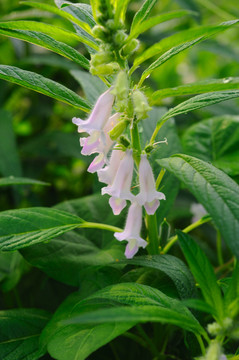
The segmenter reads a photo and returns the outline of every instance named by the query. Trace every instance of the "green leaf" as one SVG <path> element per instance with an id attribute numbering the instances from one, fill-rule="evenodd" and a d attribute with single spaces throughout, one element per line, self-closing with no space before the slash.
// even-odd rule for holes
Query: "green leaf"
<path id="1" fill-rule="evenodd" d="M 87 23 L 83 21 L 79 18 L 74 17 L 73 15 L 62 10 L 56 7 L 49 4 L 42 3 L 33 1 L 22 1 L 22 4 L 26 5 L 43 10 L 48 11 L 64 18 L 70 21 L 75 23 L 80 27 L 85 30 L 88 34 L 92 35 L 91 28 L 88 23 Z"/>
<path id="2" fill-rule="evenodd" d="M 40 340 L 40 344 L 43 351 L 47 349 L 53 358 L 60 360 L 70 360 L 68 359 L 82 360 L 86 359 L 90 354 L 113 339 L 131 328 L 135 324 L 129 323 L 97 324 L 81 325 L 82 324 L 66 325 L 62 324 L 62 320 L 66 319 L 70 316 L 75 316 L 82 313 L 94 311 L 96 309 L 106 306 L 100 302 L 85 302 L 79 292 L 74 294 L 73 294 L 64 301 L 56 312 L 51 320 L 43 331 Z"/>
<path id="3" fill-rule="evenodd" d="M 182 302 L 182 303 L 189 308 L 191 308 L 195 310 L 204 312 L 212 315 L 216 317 L 217 315 L 215 308 L 214 308 L 204 301 L 203 300 L 195 299 L 187 299 Z"/>
<path id="4" fill-rule="evenodd" d="M 193 45 L 210 37 L 229 28 L 231 26 L 237 24 L 238 20 L 232 20 L 234 21 L 229 21 L 216 26 L 204 26 L 198 27 L 191 29 L 182 31 L 171 36 L 161 40 L 160 42 L 155 44 L 142 53 L 143 54 L 136 58 L 130 71 L 131 75 L 141 63 L 152 57 L 157 55 L 161 55 L 155 62 L 150 65 L 148 69 L 145 70 L 140 80 L 141 84 L 147 76 L 156 68 L 169 59 L 173 56 Z"/>
<path id="5" fill-rule="evenodd" d="M 134 16 L 131 27 L 131 32 L 134 33 L 135 29 L 136 28 L 145 20 L 146 20 L 155 4 L 156 4 L 157 0 L 145 0 L 145 1 L 138 11 L 136 13 Z"/>
<path id="6" fill-rule="evenodd" d="M 136 38 L 141 34 L 146 31 L 155 26 L 162 23 L 173 19 L 180 18 L 186 15 L 190 15 L 192 13 L 186 10 L 178 10 L 180 11 L 175 11 L 152 17 L 139 23 L 138 25 L 133 28 L 132 28 L 128 38 L 127 41 L 131 40 L 132 38 Z"/>
<path id="7" fill-rule="evenodd" d="M 168 120 L 169 118 L 192 111 L 208 106 L 219 103 L 223 101 L 229 100 L 234 98 L 239 97 L 239 90 L 230 90 L 226 91 L 221 91 L 202 94 L 191 98 L 181 103 L 175 107 L 171 109 L 165 114 L 163 116 L 160 120 L 159 124 L 161 124 Z"/>
<path id="8" fill-rule="evenodd" d="M 81 86 L 82 87 L 84 92 L 87 99 L 90 103 L 94 104 L 98 98 L 103 92 L 107 90 L 107 86 L 103 83 L 103 81 L 96 76 L 94 76 L 87 72 L 79 70 L 71 70 L 70 73 Z"/>
<path id="9" fill-rule="evenodd" d="M 1 323 L 0 332 L 0 348 L 1 358 L 5 360 L 22 359 L 33 360 L 37 360 L 43 356 L 45 352 L 39 350 L 39 337 L 43 328 L 44 328 L 50 318 L 49 313 L 42 310 L 34 309 L 18 309 L 14 310 L 10 310 L 0 311 L 0 319 Z"/>
<path id="10" fill-rule="evenodd" d="M 37 208 L 31 208 L 12 210 L 5 211 L 0 213 L 0 250 L 7 251 L 15 250 L 41 242 L 49 240 L 75 228 L 79 227 L 84 221 L 80 218 L 66 212 L 54 209 L 35 207 Z"/>
<path id="11" fill-rule="evenodd" d="M 199 285 L 205 300 L 215 311 L 219 320 L 223 318 L 223 303 L 221 291 L 217 283 L 217 280 L 213 268 L 208 259 L 204 253 L 195 241 L 188 235 L 180 231 L 177 231 L 179 242 L 184 255 L 195 278 Z"/>
<path id="12" fill-rule="evenodd" d="M 234 176 L 239 174 L 239 164 L 238 160 L 239 152 L 239 116 L 225 115 L 223 116 L 214 117 L 200 122 L 189 127 L 184 134 L 182 140 L 184 151 L 189 155 L 197 157 L 205 161 L 210 161 L 214 166 L 218 167 L 230 175 Z"/>
<path id="13" fill-rule="evenodd" d="M 78 51 L 62 42 L 56 40 L 46 34 L 34 31 L 14 29 L 14 25 L 13 28 L 10 23 L 0 23 L 0 34 L 2 35 L 11 37 L 29 42 L 33 44 L 41 46 L 61 55 L 73 61 L 81 66 L 86 69 L 89 69 L 89 61 L 82 55 Z"/>
<path id="14" fill-rule="evenodd" d="M 154 288 L 145 285 L 132 283 L 124 283 L 120 284 L 116 284 L 101 290 L 84 300 L 86 301 L 97 300 L 107 304 L 107 300 L 109 303 L 116 302 L 120 304 L 130 305 L 125 307 L 119 306 L 106 309 L 103 308 L 77 316 L 65 321 L 66 324 L 75 323 L 83 324 L 96 323 L 133 322 L 157 322 L 174 324 L 184 329 L 198 333 L 203 332 L 203 330 L 198 322 L 186 307 L 178 300 L 171 298 Z"/>
<path id="15" fill-rule="evenodd" d="M 204 207 L 212 217 L 214 222 L 220 231 L 232 252 L 236 256 L 239 258 L 239 243 L 237 235 L 239 231 L 239 186 L 228 176 L 224 173 L 208 163 L 190 156 L 179 154 L 167 159 L 159 160 L 159 164 L 171 172 L 180 180 L 185 183 L 187 187 Z"/>
<path id="16" fill-rule="evenodd" d="M 235 89 L 239 89 L 239 78 L 235 77 L 228 77 L 230 78 L 204 80 L 199 82 L 193 83 L 172 88 L 167 88 L 159 90 L 153 93 L 150 97 L 150 103 L 153 105 L 160 104 L 161 100 L 164 98 L 175 96 L 182 96 L 195 94 L 199 94 L 207 92 L 213 92 L 223 90 Z"/>
<path id="17" fill-rule="evenodd" d="M 124 253 L 125 245 L 115 240 L 112 233 L 100 230 L 82 228 L 78 231 L 72 231 L 57 237 L 44 245 L 40 244 L 29 247 L 21 250 L 22 256 L 31 264 L 39 268 L 50 276 L 59 281 L 74 286 L 80 286 L 82 282 L 85 278 L 89 268 L 94 268 L 96 278 L 99 271 L 99 267 L 108 266 L 114 266 L 118 264 L 118 261 L 125 258 Z M 124 211 L 122 216 L 114 216 L 108 202 L 108 198 L 98 194 L 93 195 L 70 201 L 57 205 L 58 209 L 72 214 L 73 218 L 76 216 L 83 217 L 88 221 L 102 223 L 102 222 L 117 226 L 123 226 L 126 212 Z"/>
<path id="18" fill-rule="evenodd" d="M 183 262 L 179 259 L 173 256 L 169 255 L 151 255 L 153 256 L 147 255 L 149 256 L 141 257 L 137 256 L 131 260 L 126 260 L 122 262 L 126 262 L 128 264 L 150 268 L 159 270 L 167 275 L 174 283 L 178 291 L 178 293 L 182 299 L 194 297 L 195 293 L 195 287 L 193 278 L 190 272 Z"/>
<path id="19" fill-rule="evenodd" d="M 20 69 L 14 66 L 0 65 L 0 78 L 20 85 L 32 90 L 42 93 L 59 101 L 61 101 L 80 109 L 84 111 L 89 112 L 90 107 L 87 102 L 71 90 L 60 84 L 33 72 L 28 71 Z"/>
<path id="20" fill-rule="evenodd" d="M 38 185 L 49 186 L 50 184 L 48 183 L 36 180 L 27 178 L 10 176 L 11 177 L 0 178 L 0 188 L 1 186 L 18 185 Z"/>
<path id="21" fill-rule="evenodd" d="M 13 120 L 11 114 L 5 110 L 0 109 L 0 132 L 1 136 L 0 147 L 0 173 L 4 176 L 21 176 L 22 174 L 21 164 L 17 150 L 16 140 L 13 128 Z"/>
<path id="22" fill-rule="evenodd" d="M 114 20 L 115 18 L 115 22 L 117 25 L 120 21 L 121 20 L 124 24 L 125 20 L 125 16 L 127 8 L 129 1 L 130 0 L 117 0 L 116 8 L 115 13 Z"/>
<path id="23" fill-rule="evenodd" d="M 239 267 L 238 263 L 237 263 L 233 272 L 230 280 L 229 285 L 225 293 L 225 310 L 229 316 L 233 318 L 234 317 L 238 314 L 239 308 L 238 300 L 239 298 Z M 235 310 L 236 307 L 236 312 Z"/>

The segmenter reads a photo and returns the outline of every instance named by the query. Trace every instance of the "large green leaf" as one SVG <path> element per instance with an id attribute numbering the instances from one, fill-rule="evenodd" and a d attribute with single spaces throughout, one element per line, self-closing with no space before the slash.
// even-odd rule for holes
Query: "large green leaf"
<path id="1" fill-rule="evenodd" d="M 239 240 L 237 235 L 239 231 L 239 186 L 228 176 L 220 170 L 208 163 L 190 156 L 181 154 L 170 157 L 172 158 L 159 160 L 160 165 L 167 169 L 182 181 L 204 207 L 212 217 L 214 222 L 222 234 L 233 254 L 239 258 Z"/>
<path id="2" fill-rule="evenodd" d="M 6 360 L 20 359 L 33 360 L 37 360 L 44 355 L 45 351 L 39 350 L 39 337 L 43 328 L 44 328 L 50 318 L 50 314 L 42 310 L 36 309 L 18 309 L 14 310 L 5 310 L 0 311 L 0 319 L 1 323 L 0 330 L 0 349 L 1 359 Z"/>
<path id="3" fill-rule="evenodd" d="M 190 272 L 183 262 L 179 259 L 173 256 L 169 255 L 150 255 L 143 257 L 136 257 L 131 260 L 123 261 L 129 264 L 154 269 L 161 271 L 167 275 L 174 283 L 180 296 L 182 299 L 194 297 L 195 293 L 195 287 L 193 278 Z"/>
<path id="4" fill-rule="evenodd" d="M 42 185 L 46 186 L 51 184 L 44 182 L 32 179 L 27 178 L 10 176 L 11 177 L 8 177 L 0 178 L 0 188 L 1 186 L 18 185 Z"/>
<path id="5" fill-rule="evenodd" d="M 180 11 L 175 11 L 152 17 L 146 20 L 141 22 L 131 30 L 130 34 L 127 40 L 128 41 L 132 39 L 132 38 L 136 38 L 141 34 L 146 31 L 155 26 L 162 23 L 173 19 L 180 18 L 186 15 L 190 15 L 192 13 L 186 10 L 178 10 Z"/>
<path id="6" fill-rule="evenodd" d="M 70 360 L 68 359 L 82 360 L 86 359 L 90 354 L 113 339 L 131 328 L 135 324 L 131 322 L 107 324 L 95 324 L 83 325 L 79 324 L 67 325 L 62 324 L 62 320 L 66 319 L 70 316 L 76 316 L 83 313 L 87 313 L 103 307 L 109 307 L 111 304 L 102 304 L 102 302 L 93 301 L 89 302 L 82 300 L 80 293 L 75 293 L 65 300 L 58 309 L 49 323 L 43 331 L 40 341 L 42 351 L 46 351 L 46 347 L 52 358 L 59 360 Z"/>
<path id="7" fill-rule="evenodd" d="M 177 232 L 180 245 L 185 257 L 194 276 L 201 289 L 205 300 L 215 311 L 219 320 L 222 320 L 223 316 L 223 302 L 220 287 L 219 289 L 213 267 L 204 253 L 193 239 L 188 235 L 180 231 Z"/>
<path id="8" fill-rule="evenodd" d="M 80 27 L 86 31 L 87 33 L 92 34 L 91 29 L 91 28 L 88 23 L 85 22 L 80 19 L 75 17 L 71 14 L 67 12 L 57 8 L 56 6 L 51 6 L 53 5 L 38 2 L 32 1 L 24 1 L 22 2 L 25 6 L 26 5 L 50 12 L 60 16 L 66 19 L 75 23 Z"/>
<path id="9" fill-rule="evenodd" d="M 35 245 L 21 250 L 22 254 L 28 262 L 37 267 L 59 281 L 74 286 L 79 286 L 88 274 L 88 270 L 91 266 L 95 272 L 95 279 L 100 271 L 98 267 L 113 266 L 117 265 L 119 260 L 125 259 L 124 252 L 125 245 L 120 243 L 114 238 L 112 233 L 101 230 L 81 228 L 79 231 L 72 231 L 52 239 L 49 243 Z M 122 216 L 114 216 L 108 202 L 108 198 L 97 194 L 59 204 L 57 208 L 72 214 L 73 218 L 76 216 L 84 217 L 87 221 L 111 224 L 115 226 L 123 226 L 125 216 L 126 212 L 124 211 Z"/>
<path id="10" fill-rule="evenodd" d="M 82 55 L 76 50 L 70 46 L 62 42 L 58 41 L 51 37 L 43 33 L 35 31 L 29 30 L 14 29 L 9 23 L 0 23 L 0 34 L 22 40 L 41 46 L 59 54 L 73 61 L 81 66 L 86 69 L 89 69 L 89 61 Z"/>
<path id="11" fill-rule="evenodd" d="M 163 98 L 174 96 L 182 96 L 195 94 L 199 94 L 207 92 L 213 92 L 222 90 L 237 89 L 239 88 L 239 78 L 235 77 L 229 77 L 231 78 L 203 80 L 199 82 L 178 86 L 179 87 L 161 89 L 153 93 L 150 97 L 150 103 L 154 105 L 159 104 Z"/>
<path id="12" fill-rule="evenodd" d="M 31 208 L 12 210 L 8 210 L 0 213 L 0 249 L 3 251 L 8 251 L 15 250 L 41 242 L 49 240 L 57 236 L 80 226 L 84 221 L 80 218 L 69 213 L 54 209 L 35 207 L 37 208 Z"/>
<path id="13" fill-rule="evenodd" d="M 229 174 L 234 176 L 239 174 L 239 164 L 238 160 L 239 152 L 239 116 L 225 115 L 216 117 L 205 120 L 193 125 L 187 129 L 182 138 L 183 142 L 184 151 L 189 155 L 197 157 L 205 161 L 210 161 L 214 165 Z"/>
<path id="14" fill-rule="evenodd" d="M 13 66 L 4 65 L 0 65 L 0 78 L 20 85 L 32 90 L 42 93 L 59 101 L 61 101 L 87 112 L 89 111 L 90 107 L 87 102 L 78 95 L 71 90 L 60 84 L 33 72 L 23 70 Z"/>
<path id="15" fill-rule="evenodd" d="M 141 55 L 136 58 L 132 67 L 129 73 L 133 73 L 140 64 L 150 58 L 157 55 L 161 55 L 155 62 L 150 65 L 148 69 L 145 70 L 141 79 L 141 82 L 156 68 L 163 63 L 175 55 L 189 47 L 214 35 L 227 29 L 231 26 L 237 24 L 238 20 L 229 21 L 216 26 L 202 26 L 187 30 L 182 31 L 164 39 L 149 48 Z"/>
<path id="16" fill-rule="evenodd" d="M 87 324 L 92 323 L 137 322 L 150 322 L 148 321 L 167 323 L 173 324 L 181 327 L 184 329 L 198 333 L 202 333 L 203 330 L 198 322 L 184 305 L 179 301 L 169 297 L 160 291 L 154 288 L 145 285 L 132 283 L 123 283 L 110 286 L 97 292 L 84 300 L 91 302 L 91 300 L 109 302 L 114 302 L 130 306 L 125 307 L 119 306 L 106 309 L 100 309 L 74 317 L 66 321 L 66 323 L 76 323 Z"/>

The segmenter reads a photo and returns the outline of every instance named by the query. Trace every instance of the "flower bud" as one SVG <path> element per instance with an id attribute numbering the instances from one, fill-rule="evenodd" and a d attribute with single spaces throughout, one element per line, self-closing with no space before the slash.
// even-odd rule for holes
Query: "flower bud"
<path id="1" fill-rule="evenodd" d="M 127 125 L 127 121 L 126 120 L 122 120 L 120 121 L 119 121 L 109 133 L 110 138 L 114 141 L 118 139 L 118 138 L 124 131 Z"/>
<path id="2" fill-rule="evenodd" d="M 99 65 L 106 64 L 112 61 L 112 54 L 110 52 L 106 51 L 101 51 L 97 53 L 92 55 L 91 57 L 91 61 L 90 62 L 91 66 L 95 67 Z"/>
<path id="3" fill-rule="evenodd" d="M 139 90 L 134 90 L 132 97 L 133 95 L 134 112 L 138 120 L 139 120 L 143 119 L 147 117 L 147 112 L 151 110 L 151 108 L 148 103 L 148 101 L 145 95 Z"/>
<path id="4" fill-rule="evenodd" d="M 112 93 L 114 95 L 117 97 L 117 100 L 124 100 L 128 98 L 129 89 L 128 78 L 128 77 L 125 71 L 120 71 L 118 75 L 117 76 Z"/>
<path id="5" fill-rule="evenodd" d="M 116 31 L 116 32 L 113 37 L 114 41 L 117 46 L 122 47 L 122 46 L 125 42 L 128 36 L 127 35 L 124 30 L 120 30 Z"/>
<path id="6" fill-rule="evenodd" d="M 121 54 L 123 57 L 127 57 L 137 50 L 139 45 L 139 41 L 137 39 L 133 39 L 131 40 L 123 46 L 121 53 Z"/>
<path id="7" fill-rule="evenodd" d="M 92 75 L 110 75 L 119 70 L 119 66 L 118 63 L 114 62 L 110 62 L 112 63 L 106 64 L 95 66 L 91 66 L 91 68 L 90 70 Z"/>
<path id="8" fill-rule="evenodd" d="M 95 25 L 92 30 L 93 35 L 97 38 L 103 40 L 105 40 L 107 36 L 107 34 L 106 30 L 103 26 L 99 25 Z"/>

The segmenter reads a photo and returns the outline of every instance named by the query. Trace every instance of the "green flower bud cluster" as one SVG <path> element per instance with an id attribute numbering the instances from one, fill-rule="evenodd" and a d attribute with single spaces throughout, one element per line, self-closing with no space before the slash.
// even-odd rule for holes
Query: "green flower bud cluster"
<path id="1" fill-rule="evenodd" d="M 128 43 L 127 40 L 128 36 L 125 31 L 124 26 L 121 22 L 114 22 L 115 10 L 114 8 L 109 0 L 98 0 L 97 10 L 95 19 L 97 23 L 92 30 L 93 35 L 99 40 L 100 44 L 98 53 L 92 55 L 90 64 L 91 68 L 90 70 L 93 75 L 110 75 L 125 67 L 125 60 L 131 53 L 137 49 L 138 45 L 138 40 L 132 38 Z"/>

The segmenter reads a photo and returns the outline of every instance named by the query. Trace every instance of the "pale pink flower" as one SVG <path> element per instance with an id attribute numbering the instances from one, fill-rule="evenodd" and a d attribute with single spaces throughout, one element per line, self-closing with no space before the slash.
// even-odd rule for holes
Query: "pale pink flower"
<path id="1" fill-rule="evenodd" d="M 160 203 L 159 200 L 164 200 L 166 199 L 164 194 L 160 192 L 156 191 L 155 181 L 154 178 L 151 166 L 150 165 L 146 155 L 142 154 L 144 155 L 141 155 L 141 159 L 139 167 L 139 177 L 140 191 L 136 198 L 139 204 L 145 207 L 147 214 L 152 215 L 154 214 L 158 207 Z"/>
<path id="2" fill-rule="evenodd" d="M 118 215 L 121 211 L 126 205 L 126 200 L 132 200 L 134 197 L 130 191 L 133 173 L 134 166 L 134 162 L 132 154 L 132 150 L 126 150 L 125 156 L 123 158 L 120 162 L 116 173 L 112 183 L 111 183 L 106 187 L 102 188 L 102 195 L 109 194 L 114 199 L 111 199 L 110 204 L 115 215 Z"/>
<path id="3" fill-rule="evenodd" d="M 126 247 L 125 254 L 126 258 L 132 258 L 137 252 L 140 246 L 141 247 L 145 248 L 147 246 L 147 242 L 145 240 L 140 237 L 140 233 L 142 224 L 142 208 L 138 203 L 134 202 L 133 202 L 130 207 L 129 209 L 127 218 L 125 228 L 123 232 L 118 232 L 114 233 L 115 238 L 120 241 L 126 240 L 128 243 Z"/>
<path id="4" fill-rule="evenodd" d="M 118 169 L 119 165 L 125 154 L 126 153 L 120 150 L 116 149 L 112 151 L 109 163 L 109 165 L 98 171 L 98 175 L 99 181 L 107 184 L 108 185 L 112 184 Z"/>
<path id="5" fill-rule="evenodd" d="M 83 120 L 79 118 L 73 117 L 72 122 L 78 126 L 78 131 L 79 133 L 84 132 L 86 132 L 90 134 L 95 130 L 102 130 L 109 118 L 111 113 L 114 100 L 114 95 L 111 93 L 112 89 L 109 89 L 101 95 L 98 99 L 88 119 L 87 120 Z"/>
<path id="6" fill-rule="evenodd" d="M 89 171 L 87 172 L 93 173 L 98 171 L 99 170 L 104 166 L 105 162 L 105 158 L 103 153 L 101 153 L 97 155 L 91 163 L 87 170 Z"/>

